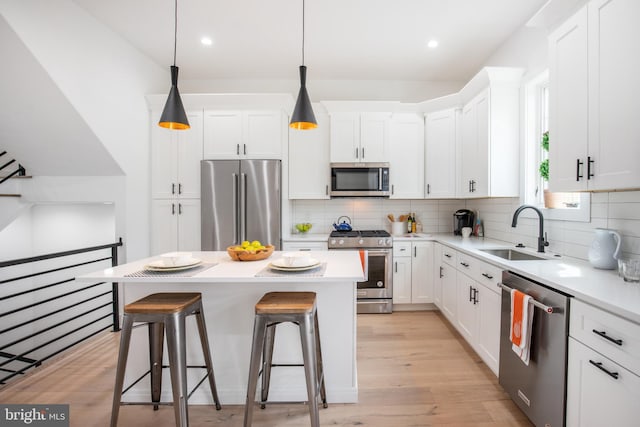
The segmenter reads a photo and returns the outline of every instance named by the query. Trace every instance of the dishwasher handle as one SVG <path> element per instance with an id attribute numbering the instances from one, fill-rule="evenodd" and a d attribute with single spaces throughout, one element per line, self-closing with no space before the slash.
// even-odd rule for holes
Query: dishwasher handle
<path id="1" fill-rule="evenodd" d="M 533 305 L 537 307 L 542 309 L 544 311 L 549 314 L 551 314 L 558 311 L 553 307 L 545 305 L 536 300 L 532 298 L 531 301 Z M 498 283 L 497 286 L 510 293 L 513 289 L 509 287 L 502 283 Z"/>

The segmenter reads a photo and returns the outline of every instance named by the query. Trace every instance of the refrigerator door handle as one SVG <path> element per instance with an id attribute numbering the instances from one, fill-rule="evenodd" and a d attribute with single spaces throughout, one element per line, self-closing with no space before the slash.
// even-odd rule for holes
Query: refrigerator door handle
<path id="1" fill-rule="evenodd" d="M 239 208 L 238 179 L 238 174 L 233 173 L 232 188 L 232 193 L 233 215 L 233 236 L 235 240 L 234 244 L 240 244 L 241 242 L 239 232 L 239 227 L 238 220 L 239 216 L 238 214 Z"/>
<path id="2" fill-rule="evenodd" d="M 240 226 L 240 238 L 238 244 L 245 240 L 247 240 L 246 231 L 246 226 L 247 214 L 246 209 L 247 187 L 246 173 L 240 173 L 240 196 L 239 200 L 240 212 L 239 218 Z"/>

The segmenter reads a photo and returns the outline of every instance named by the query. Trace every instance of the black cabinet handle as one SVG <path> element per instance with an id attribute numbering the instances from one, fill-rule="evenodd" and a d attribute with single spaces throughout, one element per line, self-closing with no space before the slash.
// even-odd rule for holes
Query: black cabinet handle
<path id="1" fill-rule="evenodd" d="M 485 273 L 482 273 L 482 277 L 483 276 L 489 279 L 493 279 L 493 276 L 489 274 Z"/>
<path id="2" fill-rule="evenodd" d="M 240 144 L 237 144 L 237 151 L 236 149 L 237 155 L 240 155 Z"/>
<path id="3" fill-rule="evenodd" d="M 175 215 L 175 205 L 176 204 L 172 203 L 172 215 Z"/>
<path id="4" fill-rule="evenodd" d="M 612 338 L 606 334 L 606 331 L 599 331 L 593 328 L 592 332 L 609 341 L 620 346 L 622 346 L 623 342 L 621 339 L 616 339 Z"/>
<path id="5" fill-rule="evenodd" d="M 180 202 L 178 205 L 178 214 L 180 214 L 181 216 L 182 212 L 182 206 Z"/>
<path id="6" fill-rule="evenodd" d="M 473 293 L 473 289 L 470 285 L 469 288 L 469 301 L 472 302 L 473 300 L 473 296 L 472 298 Z"/>
<path id="7" fill-rule="evenodd" d="M 619 374 L 616 372 L 612 372 L 608 370 L 602 366 L 602 362 L 594 362 L 593 360 L 589 360 L 589 363 L 596 367 L 610 376 L 615 379 L 619 379 Z"/>
<path id="8" fill-rule="evenodd" d="M 395 272 L 397 273 L 398 272 L 397 265 L 398 265 L 396 261 L 394 264 L 395 264 Z"/>
<path id="9" fill-rule="evenodd" d="M 443 268 L 441 265 L 439 268 L 439 277 L 442 278 L 443 278 Z"/>
<path id="10" fill-rule="evenodd" d="M 594 162 L 594 160 L 589 156 L 588 155 L 587 168 L 587 177 L 588 181 L 591 177 L 594 177 L 594 175 L 592 172 L 592 165 Z"/>
<path id="11" fill-rule="evenodd" d="M 460 262 L 461 265 L 465 267 L 469 267 L 469 264 L 464 262 Z"/>
<path id="12" fill-rule="evenodd" d="M 175 194 L 175 183 L 172 183 L 171 186 L 171 194 Z"/>
<path id="13" fill-rule="evenodd" d="M 447 258 L 451 258 L 453 256 L 447 253 L 444 254 Z"/>
<path id="14" fill-rule="evenodd" d="M 359 151 L 357 147 L 355 150 L 355 156 L 357 160 L 359 157 Z"/>
<path id="15" fill-rule="evenodd" d="M 474 305 L 478 303 L 478 290 L 477 288 L 473 288 L 473 301 Z"/>
<path id="16" fill-rule="evenodd" d="M 430 194 L 430 184 L 427 184 L 427 194 Z"/>
<path id="17" fill-rule="evenodd" d="M 246 145 L 247 144 L 243 144 L 243 154 L 245 155 L 247 154 Z"/>
<path id="18" fill-rule="evenodd" d="M 180 194 L 181 196 L 182 192 L 182 185 L 180 182 L 178 185 L 178 194 Z"/>
<path id="19" fill-rule="evenodd" d="M 576 164 L 576 181 L 578 181 L 584 176 L 580 174 L 580 166 L 584 163 L 579 160 L 581 159 L 576 159 L 577 163 Z"/>
<path id="20" fill-rule="evenodd" d="M 395 186 L 392 184 L 391 194 L 394 195 L 395 193 Z"/>

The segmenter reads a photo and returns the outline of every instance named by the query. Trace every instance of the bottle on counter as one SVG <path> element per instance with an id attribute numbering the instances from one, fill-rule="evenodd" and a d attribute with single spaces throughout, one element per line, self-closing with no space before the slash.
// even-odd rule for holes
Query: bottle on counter
<path id="1" fill-rule="evenodd" d="M 417 223 L 415 215 L 415 212 L 411 214 L 412 222 L 412 228 L 411 232 L 414 233 L 416 233 L 417 229 Z"/>
<path id="2" fill-rule="evenodd" d="M 407 221 L 407 233 L 411 233 L 412 231 L 413 225 L 413 221 L 410 213 L 408 216 Z"/>

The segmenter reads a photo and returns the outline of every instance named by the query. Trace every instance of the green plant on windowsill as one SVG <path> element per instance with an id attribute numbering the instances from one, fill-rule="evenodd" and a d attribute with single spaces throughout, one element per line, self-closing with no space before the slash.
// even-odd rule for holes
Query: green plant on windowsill
<path id="1" fill-rule="evenodd" d="M 549 181 L 549 159 L 547 158 L 540 163 L 539 167 L 539 171 L 540 175 L 544 181 Z M 547 130 L 542 136 L 541 146 L 544 151 L 548 153 L 549 149 L 549 134 Z"/>

